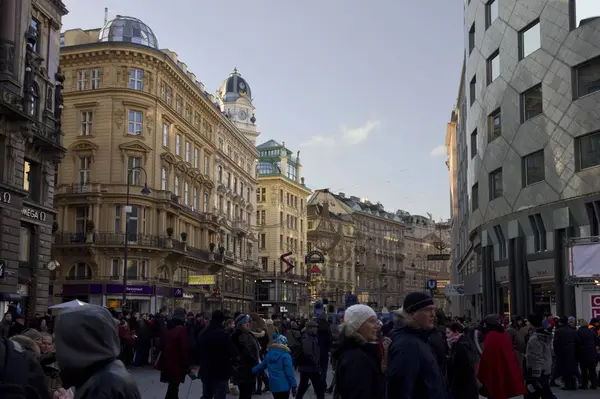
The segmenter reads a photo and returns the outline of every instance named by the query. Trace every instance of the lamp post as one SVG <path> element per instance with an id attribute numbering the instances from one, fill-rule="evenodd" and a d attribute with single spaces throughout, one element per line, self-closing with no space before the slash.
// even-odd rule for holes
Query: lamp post
<path id="1" fill-rule="evenodd" d="M 124 246 L 123 269 L 123 287 L 121 308 L 123 311 L 126 301 L 127 271 L 128 263 L 128 249 L 129 219 L 131 211 L 131 207 L 129 203 L 131 180 L 130 178 L 133 171 L 143 171 L 146 178 L 144 185 L 140 193 L 144 195 L 149 195 L 151 192 L 148 187 L 147 180 L 147 173 L 145 169 L 141 166 L 137 166 L 128 169 L 127 172 L 126 203 L 125 206 L 126 220 L 125 229 Z"/>

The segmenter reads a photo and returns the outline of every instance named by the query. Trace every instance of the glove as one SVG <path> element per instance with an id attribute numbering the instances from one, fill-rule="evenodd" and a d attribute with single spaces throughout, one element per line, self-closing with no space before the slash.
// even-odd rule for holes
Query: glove
<path id="1" fill-rule="evenodd" d="M 292 397 L 296 397 L 297 393 L 297 389 L 298 388 L 294 387 L 291 389 Z"/>

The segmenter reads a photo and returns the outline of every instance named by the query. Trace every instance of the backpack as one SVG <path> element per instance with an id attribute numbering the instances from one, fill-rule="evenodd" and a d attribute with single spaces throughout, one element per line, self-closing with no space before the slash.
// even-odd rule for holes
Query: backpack
<path id="1" fill-rule="evenodd" d="M 28 355 L 23 347 L 19 343 L 3 338 L 1 344 L 5 349 L 5 355 L 4 359 L 0 359 L 0 390 L 2 399 L 42 399 L 42 394 L 38 392 L 37 388 L 29 384 L 29 379 L 31 375 L 32 371 L 30 367 Z"/>

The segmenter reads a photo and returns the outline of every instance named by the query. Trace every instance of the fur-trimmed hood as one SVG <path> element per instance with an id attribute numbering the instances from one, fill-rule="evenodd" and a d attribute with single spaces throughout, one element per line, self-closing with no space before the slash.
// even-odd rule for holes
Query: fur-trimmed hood
<path id="1" fill-rule="evenodd" d="M 15 342 L 22 346 L 23 348 L 29 351 L 39 358 L 41 354 L 40 348 L 39 347 L 35 341 L 28 337 L 23 335 L 17 335 L 10 338 L 10 339 Z"/>
<path id="2" fill-rule="evenodd" d="M 251 330 L 256 332 L 261 331 L 265 331 L 267 330 L 267 326 L 265 321 L 258 313 L 254 312 L 253 312 L 249 314 L 250 318 L 250 322 L 249 325 Z"/>
<path id="3" fill-rule="evenodd" d="M 345 341 L 350 340 L 352 340 L 361 345 L 367 344 L 368 343 L 362 336 L 357 333 L 352 331 L 348 328 L 346 324 L 342 324 L 339 326 L 339 330 L 340 344 Z"/>
<path id="4" fill-rule="evenodd" d="M 276 343 L 272 343 L 267 346 L 268 350 L 275 349 L 279 349 L 287 353 L 289 353 L 291 352 L 289 348 L 285 345 L 280 344 Z"/>
<path id="5" fill-rule="evenodd" d="M 259 331 L 254 331 L 250 330 L 250 333 L 257 339 L 265 337 L 266 331 L 263 330 Z"/>

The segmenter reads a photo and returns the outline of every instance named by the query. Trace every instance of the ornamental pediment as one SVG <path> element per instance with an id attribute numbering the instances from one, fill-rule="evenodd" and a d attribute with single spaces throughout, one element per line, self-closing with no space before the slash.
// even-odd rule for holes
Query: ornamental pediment
<path id="1" fill-rule="evenodd" d="M 172 164 L 176 164 L 176 160 L 174 156 L 169 152 L 166 152 L 166 151 L 160 154 L 160 156 L 161 160 L 168 163 Z"/>
<path id="2" fill-rule="evenodd" d="M 71 144 L 68 148 L 68 150 L 73 151 L 81 152 L 82 151 L 95 151 L 100 147 L 94 143 L 88 140 L 77 140 Z"/>
<path id="3" fill-rule="evenodd" d="M 153 149 L 141 141 L 139 140 L 133 140 L 119 145 L 119 149 L 124 152 L 135 152 L 150 153 Z"/>

